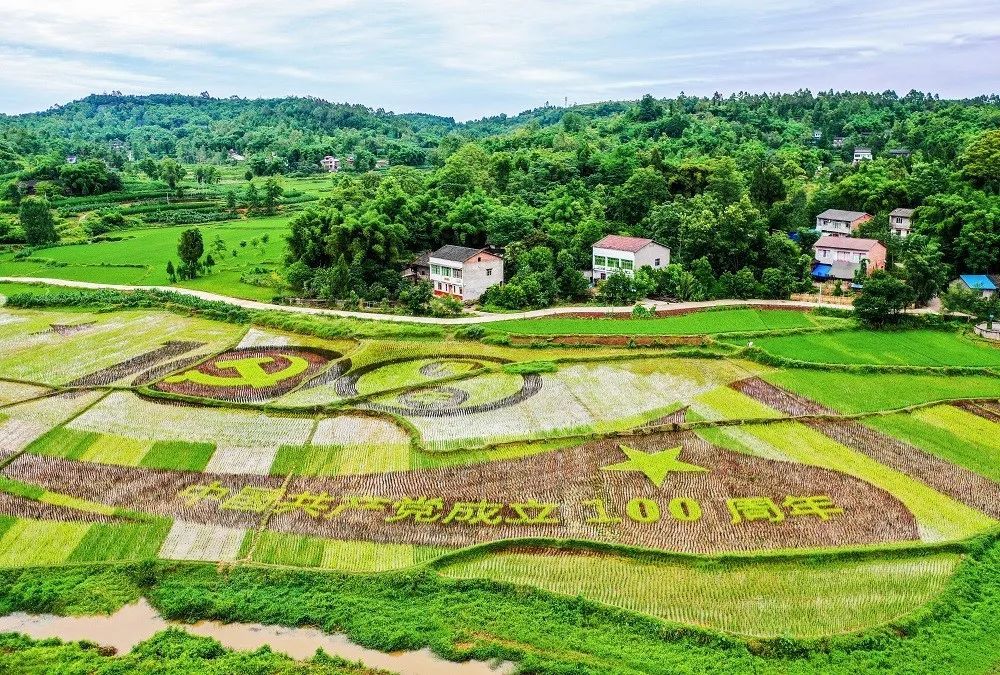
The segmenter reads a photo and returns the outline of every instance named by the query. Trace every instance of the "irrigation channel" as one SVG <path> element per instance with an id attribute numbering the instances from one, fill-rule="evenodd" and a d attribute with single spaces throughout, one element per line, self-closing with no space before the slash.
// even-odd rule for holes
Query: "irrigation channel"
<path id="1" fill-rule="evenodd" d="M 65 617 L 48 614 L 36 615 L 17 612 L 0 618 L 0 632 L 17 632 L 35 639 L 58 638 L 67 642 L 84 640 L 115 649 L 119 653 L 125 653 L 157 633 L 172 628 L 179 628 L 193 635 L 214 638 L 227 648 L 240 651 L 252 651 L 267 645 L 273 650 L 299 660 L 311 658 L 320 647 L 327 653 L 352 661 L 360 661 L 370 668 L 383 669 L 403 675 L 510 675 L 514 670 L 513 664 L 505 662 L 495 666 L 481 661 L 453 662 L 442 659 L 426 648 L 418 651 L 386 653 L 366 648 L 352 642 L 344 635 L 327 633 L 315 628 L 291 628 L 272 625 L 203 621 L 192 624 L 168 622 L 144 599 L 126 606 L 111 616 L 98 615 Z"/>

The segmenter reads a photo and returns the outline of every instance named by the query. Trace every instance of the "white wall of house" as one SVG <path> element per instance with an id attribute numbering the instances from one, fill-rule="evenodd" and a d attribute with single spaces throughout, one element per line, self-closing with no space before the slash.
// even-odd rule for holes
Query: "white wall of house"
<path id="1" fill-rule="evenodd" d="M 618 271 L 622 271 L 631 275 L 637 269 L 644 266 L 656 269 L 664 267 L 670 264 L 670 250 L 658 244 L 651 243 L 636 252 L 632 252 L 594 247 L 592 251 L 593 275 L 594 282 L 604 279 Z"/>
<path id="2" fill-rule="evenodd" d="M 483 252 L 467 260 L 463 265 L 464 283 L 462 297 L 464 301 L 475 301 L 490 287 L 502 283 L 504 276 L 504 261 L 499 257 Z"/>
<path id="3" fill-rule="evenodd" d="M 607 278 L 619 270 L 631 274 L 635 271 L 636 253 L 617 250 L 594 247 L 592 251 L 594 280 L 596 281 Z"/>
<path id="4" fill-rule="evenodd" d="M 670 264 L 670 249 L 655 243 L 650 243 L 635 254 L 635 264 L 636 268 L 649 267 L 656 269 L 662 268 Z"/>
<path id="5" fill-rule="evenodd" d="M 431 257 L 429 261 L 430 265 L 430 280 L 432 284 L 434 293 L 438 295 L 445 294 L 461 297 L 463 284 L 462 263 Z"/>
<path id="6" fill-rule="evenodd" d="M 816 222 L 816 230 L 824 234 L 840 236 L 846 236 L 851 234 L 852 230 L 851 225 L 851 221 L 837 220 L 817 217 Z"/>
<path id="7" fill-rule="evenodd" d="M 864 256 L 863 252 L 835 249 L 823 247 L 816 249 L 816 259 L 825 263 L 830 263 L 839 261 L 856 263 L 860 262 Z"/>
<path id="8" fill-rule="evenodd" d="M 890 226 L 892 233 L 900 237 L 904 238 L 909 235 L 912 225 L 911 218 L 904 216 L 890 216 Z"/>
<path id="9" fill-rule="evenodd" d="M 435 295 L 452 295 L 464 301 L 472 301 L 477 299 L 491 286 L 502 283 L 504 278 L 503 260 L 496 256 L 483 252 L 472 257 L 464 263 L 431 257 L 429 261 L 430 265 L 430 279 Z"/>

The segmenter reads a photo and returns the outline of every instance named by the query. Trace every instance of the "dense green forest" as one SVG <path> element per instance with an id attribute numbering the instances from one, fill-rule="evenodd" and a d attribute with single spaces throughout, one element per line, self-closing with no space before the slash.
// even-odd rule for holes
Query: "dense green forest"
<path id="1" fill-rule="evenodd" d="M 909 286 L 905 299 L 925 303 L 959 273 L 1000 273 L 1000 97 L 947 101 L 924 93 L 800 93 L 654 99 L 549 108 L 461 123 L 449 118 L 389 112 L 310 99 L 251 100 L 177 96 L 94 96 L 37 114 L 0 118 L 0 172 L 12 215 L 29 181 L 50 181 L 58 196 L 113 192 L 141 167 L 152 176 L 168 157 L 181 164 L 226 165 L 230 148 L 246 155 L 246 176 L 317 174 L 322 156 L 355 154 L 357 169 L 332 176 L 334 191 L 293 218 L 287 252 L 290 292 L 329 298 L 395 299 L 404 291 L 397 270 L 419 252 L 447 243 L 505 248 L 507 285 L 490 290 L 484 303 L 514 309 L 582 298 L 588 287 L 578 270 L 589 269 L 591 243 L 608 233 L 650 237 L 673 249 L 672 264 L 665 270 L 607 283 L 601 293 L 610 301 L 630 301 L 650 293 L 684 299 L 778 297 L 810 288 L 814 217 L 828 207 L 864 211 L 875 215 L 860 234 L 882 240 L 890 250 L 890 274 Z M 898 207 L 917 208 L 914 234 L 903 242 L 889 235 L 888 212 Z M 851 165 L 854 146 L 871 147 L 875 159 Z M 13 242 L 24 235 L 10 215 L 2 236 Z M 389 160 L 389 170 L 371 171 L 377 158 Z M 80 163 L 64 164 L 66 154 L 78 154 Z"/>

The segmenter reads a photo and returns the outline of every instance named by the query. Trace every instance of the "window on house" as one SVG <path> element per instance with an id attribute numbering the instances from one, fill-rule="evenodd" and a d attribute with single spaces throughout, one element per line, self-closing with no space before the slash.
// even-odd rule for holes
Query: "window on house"
<path id="1" fill-rule="evenodd" d="M 492 276 L 492 273 L 493 269 L 491 268 L 487 268 L 486 271 L 486 275 L 487 277 Z"/>
<path id="2" fill-rule="evenodd" d="M 633 268 L 633 261 L 625 260 L 624 259 L 620 261 L 621 263 L 621 268 L 627 270 L 632 270 Z"/>
<path id="3" fill-rule="evenodd" d="M 455 277 L 453 278 L 461 279 L 462 277 L 462 270 L 460 269 L 454 269 L 450 271 L 452 272 L 451 276 Z"/>
<path id="4" fill-rule="evenodd" d="M 660 258 L 656 258 L 654 261 L 654 267 L 659 267 L 661 263 L 660 260 L 661 260 Z"/>
<path id="5" fill-rule="evenodd" d="M 620 268 L 621 261 L 616 258 L 610 258 L 610 256 L 607 260 L 607 266 L 613 268 Z"/>
<path id="6" fill-rule="evenodd" d="M 606 257 L 602 256 L 594 256 L 594 266 L 607 266 L 607 261 Z"/>

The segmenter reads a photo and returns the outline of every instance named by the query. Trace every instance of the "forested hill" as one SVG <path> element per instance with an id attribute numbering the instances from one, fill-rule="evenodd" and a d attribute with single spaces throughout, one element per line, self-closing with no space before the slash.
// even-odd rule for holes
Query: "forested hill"
<path id="1" fill-rule="evenodd" d="M 649 98 L 634 115 L 635 101 L 606 102 L 565 108 L 548 105 L 513 116 L 503 114 L 459 124 L 453 118 L 417 113 L 397 114 L 360 105 L 332 103 L 316 98 L 246 99 L 171 94 L 132 96 L 113 94 L 94 95 L 41 112 L 0 117 L 0 173 L 10 173 L 12 160 L 51 152 L 110 158 L 119 150 L 130 149 L 133 159 L 173 157 L 185 163 L 224 161 L 229 148 L 246 155 L 275 153 L 295 168 L 311 169 L 323 155 L 369 151 L 396 164 L 419 166 L 443 160 L 437 146 L 448 136 L 448 144 L 507 133 L 518 127 L 542 128 L 557 125 L 567 116 L 596 125 L 593 134 L 608 143 L 621 140 L 638 144 L 674 138 L 682 142 L 669 149 L 692 155 L 730 152 L 749 139 L 774 150 L 809 137 L 814 129 L 823 133 L 819 147 L 829 147 L 833 137 L 845 136 L 845 152 L 859 142 L 878 150 L 895 145 L 921 149 L 927 156 L 952 161 L 972 132 L 997 125 L 997 96 L 960 101 L 947 101 L 914 91 L 902 98 L 891 92 L 879 94 L 821 93 L 802 91 L 791 94 L 688 97 L 659 101 Z M 517 139 L 500 139 L 499 143 L 523 142 L 523 135 Z"/>
<path id="2" fill-rule="evenodd" d="M 184 164 L 225 164 L 229 148 L 247 156 L 247 175 L 320 173 L 319 160 L 326 154 L 357 156 L 355 170 L 339 174 L 323 203 L 294 222 L 287 263 L 299 262 L 296 291 L 334 297 L 377 289 L 394 297 L 397 268 L 416 252 L 447 243 L 506 247 L 511 275 L 503 296 L 490 299 L 501 306 L 539 306 L 580 292 L 576 270 L 590 266 L 590 244 L 609 232 L 651 237 L 672 248 L 675 267 L 656 281 L 658 293 L 683 297 L 783 297 L 796 288 L 810 288 L 811 241 L 808 231 L 817 214 L 828 207 L 869 212 L 875 216 L 860 234 L 884 240 L 890 251 L 890 269 L 914 288 L 918 302 L 937 292 L 954 273 L 1000 273 L 1000 99 L 995 95 L 951 102 L 924 93 L 800 93 L 696 97 L 600 103 L 566 108 L 547 106 L 513 116 L 501 115 L 465 123 L 431 115 L 399 114 L 305 98 L 251 100 L 180 96 L 94 96 L 41 113 L 0 118 L 0 176 L 13 203 L 31 180 L 53 181 L 48 193 L 81 194 L 77 184 L 115 190 L 115 176 L 85 183 L 63 165 L 66 153 L 103 162 L 128 178 L 145 159 L 173 158 Z M 900 207 L 916 208 L 915 235 L 904 244 L 889 235 L 888 212 Z M 870 147 L 875 159 L 852 164 L 854 146 Z M 388 171 L 366 173 L 378 158 L 390 161 Z"/>

